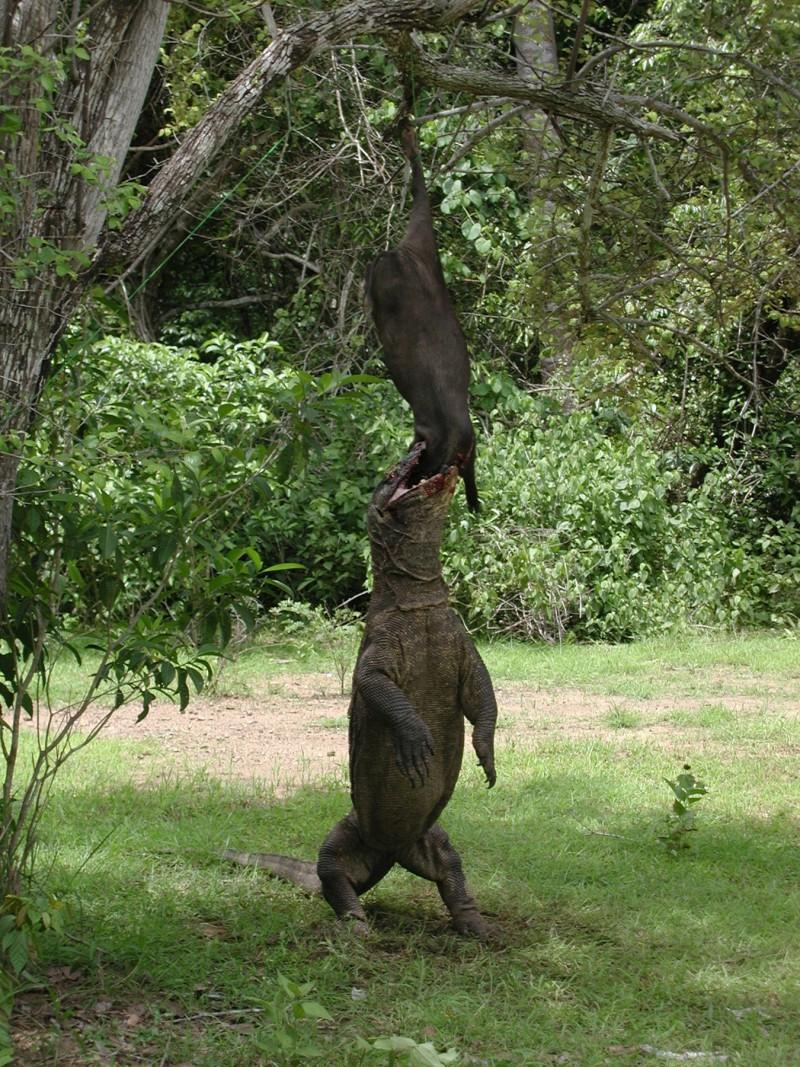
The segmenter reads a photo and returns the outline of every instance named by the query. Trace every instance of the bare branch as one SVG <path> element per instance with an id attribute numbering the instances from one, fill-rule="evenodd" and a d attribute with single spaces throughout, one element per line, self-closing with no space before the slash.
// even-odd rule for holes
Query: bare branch
<path id="1" fill-rule="evenodd" d="M 201 119 L 187 134 L 181 145 L 155 178 L 139 208 L 129 216 L 120 231 L 108 236 L 95 257 L 94 270 L 137 259 L 157 242 L 171 218 L 188 196 L 197 179 L 227 145 L 243 121 L 261 101 L 268 90 L 309 59 L 360 35 L 418 28 L 440 29 L 458 21 L 482 6 L 484 0 L 353 0 L 347 5 L 321 13 L 282 31 L 220 94 Z"/>
<path id="2" fill-rule="evenodd" d="M 577 63 L 577 57 L 586 27 L 590 0 L 582 0 L 582 5 L 570 55 L 565 79 L 567 84 L 571 83 L 574 77 Z"/>
<path id="3" fill-rule="evenodd" d="M 522 114 L 527 109 L 527 104 L 520 104 L 507 110 L 473 133 L 450 158 L 442 169 L 446 172 L 451 171 L 459 161 L 471 152 L 475 145 L 488 136 L 496 129 L 518 115 Z"/>
<path id="4" fill-rule="evenodd" d="M 273 39 L 279 34 L 279 29 L 273 13 L 271 4 L 266 2 L 260 4 L 259 10 L 266 24 Z"/>
<path id="5" fill-rule="evenodd" d="M 402 46 L 417 79 L 454 92 L 466 92 L 476 96 L 502 96 L 531 103 L 545 111 L 589 122 L 601 127 L 614 125 L 648 137 L 678 143 L 683 140 L 681 135 L 665 127 L 639 118 L 627 108 L 638 110 L 650 106 L 649 99 L 607 92 L 602 95 L 579 88 L 571 89 L 550 85 L 537 87 L 525 84 L 520 79 L 494 71 L 478 71 L 449 64 L 439 63 L 429 57 L 408 35 L 403 35 Z M 669 105 L 664 105 L 665 112 L 683 121 L 683 113 Z M 693 127 L 700 127 L 699 132 L 706 132 L 703 124 L 689 116 Z"/>
<path id="6" fill-rule="evenodd" d="M 671 201 L 672 197 L 663 182 L 660 175 L 648 140 L 642 138 L 640 144 L 642 144 L 650 167 L 654 182 L 662 199 L 666 201 Z"/>
<path id="7" fill-rule="evenodd" d="M 295 263 L 305 271 L 317 274 L 322 273 L 319 264 L 307 258 L 291 252 L 283 252 L 279 253 L 268 251 L 263 251 L 260 253 L 268 258 L 279 260 L 284 259 Z"/>

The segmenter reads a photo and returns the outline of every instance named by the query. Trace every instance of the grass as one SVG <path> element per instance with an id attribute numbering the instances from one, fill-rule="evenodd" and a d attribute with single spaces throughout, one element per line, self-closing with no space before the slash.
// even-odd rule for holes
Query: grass
<path id="1" fill-rule="evenodd" d="M 624 645 L 592 645 L 528 646 L 515 642 L 489 643 L 482 651 L 493 677 L 512 681 L 536 681 L 543 687 L 570 686 L 638 700 L 668 695 L 714 698 L 721 685 L 736 687 L 735 691 L 744 695 L 763 695 L 764 682 L 775 688 L 800 681 L 800 640 L 759 633 L 749 634 L 702 636 L 698 634 L 684 634 L 670 638 L 661 638 Z"/>
<path id="2" fill-rule="evenodd" d="M 643 720 L 641 715 L 635 711 L 621 706 L 614 706 L 609 711 L 606 717 L 606 721 L 609 726 L 614 729 L 631 729 L 635 728 L 641 724 Z"/>
<path id="3" fill-rule="evenodd" d="M 800 639 L 757 632 L 732 635 L 685 634 L 622 645 L 531 645 L 510 641 L 479 642 L 479 648 L 495 681 L 532 683 L 544 688 L 572 687 L 633 700 L 646 700 L 663 696 L 690 697 L 715 702 L 722 687 L 725 692 L 763 698 L 765 686 L 778 693 L 800 683 Z M 250 696 L 254 691 L 265 692 L 265 682 L 281 692 L 280 675 L 299 672 L 324 673 L 332 677 L 331 688 L 337 688 L 343 651 L 332 652 L 310 634 L 300 641 L 265 633 L 260 640 L 224 661 L 210 688 L 213 694 L 223 696 Z M 80 694 L 95 659 L 88 653 L 79 667 L 71 656 L 64 656 L 54 677 L 53 691 L 56 704 L 68 704 Z M 348 659 L 353 664 L 359 640 L 353 634 Z"/>
<path id="4" fill-rule="evenodd" d="M 101 739 L 64 768 L 43 825 L 39 872 L 51 889 L 73 901 L 72 938 L 44 943 L 42 965 L 51 987 L 20 999 L 38 1021 L 48 1003 L 51 1021 L 26 1024 L 52 1045 L 41 1062 L 63 1062 L 63 1034 L 69 1034 L 74 1063 L 233 1065 L 298 1063 L 295 1030 L 269 1019 L 282 1002 L 277 976 L 315 983 L 310 997 L 325 1006 L 333 1021 L 295 1024 L 313 1034 L 327 1064 L 383 1063 L 387 1054 L 357 1052 L 355 1038 L 397 1033 L 459 1050 L 465 1063 L 499 1065 L 577 1064 L 586 1067 L 664 1062 L 641 1047 L 673 1052 L 717 1052 L 743 1067 L 778 1067 L 798 1062 L 800 1043 L 800 827 L 797 812 L 798 722 L 790 715 L 739 716 L 735 709 L 709 699 L 706 705 L 670 714 L 675 756 L 629 735 L 639 713 L 615 704 L 607 723 L 618 730 L 610 742 L 546 738 L 531 749 L 511 744 L 498 754 L 499 785 L 487 793 L 470 758 L 442 821 L 460 851 L 474 892 L 498 929 L 496 941 L 482 946 L 451 935 L 434 887 L 395 870 L 366 899 L 375 931 L 365 943 L 336 927 L 325 903 L 253 870 L 225 866 L 216 856 L 226 845 L 313 858 L 324 833 L 350 806 L 345 788 L 334 785 L 307 788 L 279 802 L 265 789 L 198 776 L 169 775 L 142 785 L 131 778 L 143 746 Z M 746 638 L 653 642 L 616 648 L 489 646 L 485 655 L 495 676 L 616 694 L 619 686 L 655 686 L 703 698 L 723 669 L 728 693 L 759 683 L 779 684 L 784 700 L 800 700 L 798 643 L 760 635 Z M 685 758 L 712 789 L 699 805 L 689 851 L 671 858 L 658 841 L 673 797 L 663 778 L 675 776 Z M 701 727 L 716 744 L 685 752 L 684 726 Z"/>

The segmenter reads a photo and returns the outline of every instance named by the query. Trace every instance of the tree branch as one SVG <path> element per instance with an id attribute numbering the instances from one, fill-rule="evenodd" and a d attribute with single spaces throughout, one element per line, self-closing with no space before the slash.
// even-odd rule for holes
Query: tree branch
<path id="1" fill-rule="evenodd" d="M 497 128 L 523 112 L 526 108 L 527 104 L 520 104 L 506 110 L 471 135 L 449 159 L 442 169 L 446 173 L 452 171 L 456 164 L 469 153 L 475 145 L 488 136 Z"/>
<path id="2" fill-rule="evenodd" d="M 610 92 L 600 94 L 580 88 L 570 89 L 549 85 L 537 87 L 526 84 L 516 77 L 492 71 L 475 70 L 437 62 L 426 55 L 410 36 L 404 35 L 398 45 L 405 53 L 404 60 L 412 66 L 416 79 L 453 92 L 465 92 L 477 96 L 502 96 L 530 103 L 545 111 L 580 120 L 588 121 L 600 127 L 612 125 L 645 136 L 680 144 L 683 140 L 681 135 L 663 126 L 640 119 L 626 109 L 630 105 L 637 111 L 650 104 L 650 98 L 632 97 Z M 683 120 L 683 113 L 664 104 L 664 112 Z M 706 130 L 697 120 L 692 120 L 693 126 Z"/>
<path id="3" fill-rule="evenodd" d="M 171 218 L 188 196 L 197 179 L 228 143 L 242 122 L 261 101 L 268 90 L 309 59 L 356 36 L 414 29 L 442 29 L 483 6 L 485 0 L 354 0 L 350 4 L 315 16 L 284 30 L 224 89 L 155 178 L 139 208 L 129 216 L 120 231 L 108 236 L 96 255 L 93 270 L 106 269 L 122 262 L 130 263 L 145 253 L 157 242 Z"/>

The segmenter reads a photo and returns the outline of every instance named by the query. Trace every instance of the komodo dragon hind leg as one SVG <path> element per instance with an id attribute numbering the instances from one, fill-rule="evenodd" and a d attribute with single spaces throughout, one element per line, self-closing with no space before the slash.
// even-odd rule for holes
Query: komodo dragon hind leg
<path id="1" fill-rule="evenodd" d="M 352 811 L 330 831 L 320 849 L 317 868 L 323 895 L 339 919 L 354 919 L 364 933 L 367 929 L 366 915 L 359 899 L 360 895 L 379 882 L 393 865 L 393 858 L 365 845 L 360 835 L 355 813 Z"/>
<path id="2" fill-rule="evenodd" d="M 452 918 L 455 929 L 460 934 L 486 939 L 491 932 L 488 925 L 478 910 L 477 905 L 467 886 L 460 858 L 442 827 L 436 823 L 410 847 L 397 854 L 396 861 L 410 872 L 436 883 L 440 895 Z"/>

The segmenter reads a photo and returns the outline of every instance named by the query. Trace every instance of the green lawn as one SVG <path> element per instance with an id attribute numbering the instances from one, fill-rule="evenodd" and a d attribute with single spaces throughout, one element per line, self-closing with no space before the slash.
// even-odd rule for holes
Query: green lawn
<path id="1" fill-rule="evenodd" d="M 215 857 L 228 844 L 313 858 L 324 833 L 349 807 L 342 787 L 306 789 L 282 801 L 254 788 L 196 776 L 136 784 L 137 744 L 98 741 L 64 769 L 43 826 L 38 875 L 73 903 L 69 939 L 44 945 L 43 969 L 50 987 L 21 997 L 19 1017 L 24 1039 L 40 1046 L 38 1062 L 201 1065 L 292 1064 L 306 1032 L 324 1052 L 320 1062 L 337 1065 L 388 1062 L 384 1053 L 357 1051 L 355 1038 L 394 1034 L 457 1049 L 466 1064 L 639 1064 L 669 1062 L 655 1053 L 713 1052 L 742 1067 L 800 1064 L 800 643 L 775 636 L 684 638 L 614 647 L 493 645 L 483 650 L 495 677 L 641 700 L 667 692 L 677 699 L 667 725 L 679 751 L 684 726 L 713 743 L 682 753 L 712 790 L 700 804 L 689 850 L 671 857 L 659 842 L 672 797 L 663 779 L 681 770 L 664 749 L 629 736 L 629 711 L 617 713 L 612 741 L 548 739 L 500 750 L 498 787 L 487 793 L 470 759 L 443 823 L 461 852 L 474 891 L 498 932 L 486 946 L 451 935 L 434 887 L 396 871 L 366 897 L 375 930 L 366 942 L 335 926 L 325 903 L 255 871 L 226 866 Z M 326 1007 L 332 1021 L 275 1024 L 285 1007 L 277 976 L 315 983 L 310 998 Z M 780 692 L 784 714 L 740 717 L 736 709 L 712 700 L 722 678 L 727 693 Z M 247 684 L 287 655 L 259 651 L 228 667 L 226 684 Z M 709 703 L 681 709 L 680 697 Z"/>

